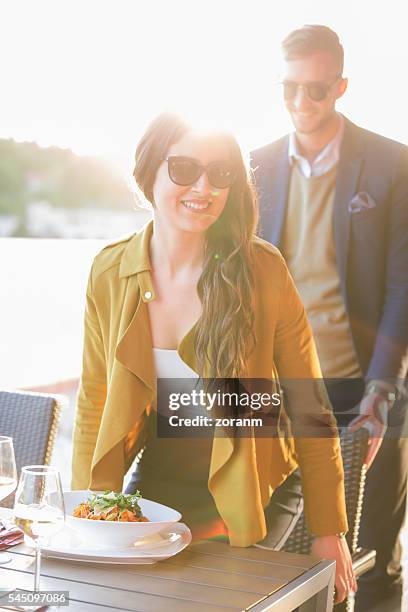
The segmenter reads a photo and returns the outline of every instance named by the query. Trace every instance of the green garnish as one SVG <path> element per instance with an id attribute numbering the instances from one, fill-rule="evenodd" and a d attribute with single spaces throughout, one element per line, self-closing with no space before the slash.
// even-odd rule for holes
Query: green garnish
<path id="1" fill-rule="evenodd" d="M 117 507 L 120 512 L 124 510 L 130 510 L 138 517 L 142 515 L 142 512 L 138 502 L 142 496 L 138 490 L 133 494 L 114 493 L 114 492 L 107 490 L 102 494 L 94 494 L 86 501 L 96 513 L 106 512 L 110 508 Z"/>

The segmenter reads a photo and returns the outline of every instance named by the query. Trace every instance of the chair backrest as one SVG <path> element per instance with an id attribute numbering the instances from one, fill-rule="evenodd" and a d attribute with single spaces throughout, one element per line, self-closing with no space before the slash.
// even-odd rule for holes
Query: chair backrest
<path id="1" fill-rule="evenodd" d="M 346 505 L 349 528 L 347 539 L 351 553 L 354 553 L 357 549 L 366 473 L 366 469 L 363 462 L 367 452 L 368 434 L 367 430 L 364 428 L 353 433 L 346 429 L 341 431 L 340 436 L 341 447 L 345 474 L 345 487 Z M 307 530 L 304 518 L 304 514 L 302 514 L 289 538 L 284 545 L 283 550 L 302 554 L 308 554 L 310 550 L 312 539 Z M 325 493 L 322 490 L 322 497 Z"/>
<path id="2" fill-rule="evenodd" d="M 46 465 L 50 463 L 56 435 L 61 406 L 62 397 L 39 393 L 0 391 L 0 435 L 12 437 L 16 460 L 18 475 L 23 465 Z M 14 493 L 1 502 L 1 506 L 12 507 L 14 502 Z"/>

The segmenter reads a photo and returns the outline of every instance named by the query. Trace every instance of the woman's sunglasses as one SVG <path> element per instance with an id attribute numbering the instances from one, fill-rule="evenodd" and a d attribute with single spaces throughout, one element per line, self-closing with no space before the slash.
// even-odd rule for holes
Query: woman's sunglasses
<path id="1" fill-rule="evenodd" d="M 192 158 L 183 156 L 170 156 L 162 160 L 168 162 L 168 174 L 172 182 L 180 186 L 189 186 L 195 183 L 205 171 L 209 181 L 212 186 L 221 189 L 227 188 L 231 186 L 235 176 L 233 165 L 228 161 L 214 161 L 205 166 L 200 164 Z"/>
<path id="2" fill-rule="evenodd" d="M 286 80 L 282 81 L 283 89 L 283 95 L 285 100 L 292 100 L 297 94 L 298 88 L 301 88 L 307 97 L 311 100 L 317 102 L 324 100 L 327 96 L 330 89 L 343 75 L 338 74 L 333 81 L 329 82 L 321 81 L 310 82 L 301 84 L 291 80 Z"/>

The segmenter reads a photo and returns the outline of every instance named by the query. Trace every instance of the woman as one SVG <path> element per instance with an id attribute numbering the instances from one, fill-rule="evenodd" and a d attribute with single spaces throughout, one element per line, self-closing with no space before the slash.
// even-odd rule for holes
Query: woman
<path id="1" fill-rule="evenodd" d="M 347 545 L 340 533 L 347 531 L 342 468 L 338 439 L 330 435 L 318 439 L 298 437 L 294 444 L 286 438 L 216 436 L 211 440 L 166 439 L 155 436 L 156 379 L 203 377 L 225 379 L 316 378 L 322 377 L 306 316 L 281 255 L 275 248 L 254 236 L 257 222 L 256 202 L 237 141 L 230 135 L 197 133 L 176 116 L 163 113 L 149 127 L 137 147 L 134 177 L 153 209 L 155 219 L 138 234 L 104 249 L 95 259 L 88 283 L 83 370 L 74 433 L 73 488 L 122 490 L 124 476 L 138 452 L 140 461 L 129 487 L 140 489 L 143 495 L 166 504 L 173 493 L 173 504 L 199 537 L 225 533 L 233 546 L 250 546 L 266 537 L 264 510 L 274 489 L 297 467 L 296 454 L 302 471 L 306 513 L 310 531 L 315 535 L 313 553 L 337 560 L 336 584 L 339 600 L 356 587 Z"/>

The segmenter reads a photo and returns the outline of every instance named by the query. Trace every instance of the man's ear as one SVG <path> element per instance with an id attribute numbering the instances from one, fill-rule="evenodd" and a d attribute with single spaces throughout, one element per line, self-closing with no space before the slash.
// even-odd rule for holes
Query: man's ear
<path id="1" fill-rule="evenodd" d="M 343 96 L 347 89 L 348 85 L 348 78 L 342 78 L 342 79 L 339 85 L 338 93 L 337 98 L 339 98 Z"/>

